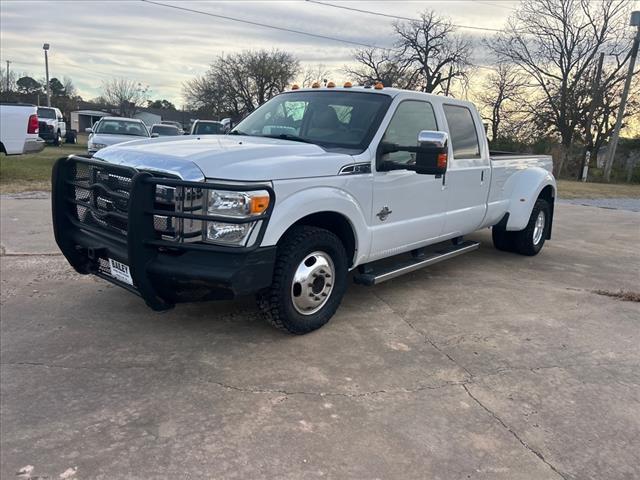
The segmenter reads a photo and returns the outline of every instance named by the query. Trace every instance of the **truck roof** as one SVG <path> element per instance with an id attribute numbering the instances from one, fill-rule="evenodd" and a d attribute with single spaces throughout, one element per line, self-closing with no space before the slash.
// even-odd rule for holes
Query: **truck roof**
<path id="1" fill-rule="evenodd" d="M 399 95 L 405 94 L 412 97 L 422 97 L 426 100 L 434 101 L 436 103 L 452 103 L 470 106 L 474 106 L 473 102 L 442 95 L 422 92 L 414 90 L 401 89 L 392 87 L 385 87 L 378 89 L 373 87 L 357 86 L 348 87 L 336 86 L 336 87 L 302 88 L 287 90 L 280 94 L 286 94 L 300 92 L 334 92 L 336 91 L 348 93 L 365 93 L 383 95 L 389 96 L 393 98 Z"/>

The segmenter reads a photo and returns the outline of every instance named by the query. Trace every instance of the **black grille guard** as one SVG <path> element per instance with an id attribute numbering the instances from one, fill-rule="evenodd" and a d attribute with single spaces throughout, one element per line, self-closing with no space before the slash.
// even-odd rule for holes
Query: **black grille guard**
<path id="1" fill-rule="evenodd" d="M 57 159 L 52 172 L 52 211 L 54 235 L 60 249 L 73 268 L 80 274 L 94 274 L 141 296 L 153 310 L 165 310 L 173 306 L 161 298 L 155 290 L 147 274 L 147 267 L 158 255 L 179 253 L 189 250 L 245 254 L 258 248 L 263 238 L 275 201 L 275 191 L 267 184 L 235 184 L 185 181 L 180 179 L 161 177 L 147 171 L 139 171 L 134 168 L 74 155 Z M 247 191 L 265 190 L 269 193 L 270 200 L 267 210 L 259 216 L 243 218 L 197 214 L 187 212 L 158 209 L 155 201 L 157 185 L 208 190 Z M 154 224 L 154 215 L 186 219 L 232 223 L 236 224 L 258 222 L 259 231 L 252 245 L 247 247 L 235 247 L 214 245 L 203 242 L 186 242 L 164 239 Z M 88 168 L 112 175 L 121 179 L 131 179 L 128 196 L 104 182 L 93 178 L 79 183 L 76 174 L 79 168 Z M 108 252 L 110 258 L 128 264 L 134 286 L 118 281 L 99 268 L 101 257 Z M 87 209 L 100 218 L 110 217 L 126 226 L 126 230 L 113 228 L 105 222 L 103 226 L 84 223 L 78 217 L 78 207 Z M 126 207 L 125 211 L 100 211 L 96 202 L 97 197 L 93 192 L 97 192 L 118 202 L 119 208 Z M 92 192 L 85 200 L 78 200 L 77 188 Z"/>

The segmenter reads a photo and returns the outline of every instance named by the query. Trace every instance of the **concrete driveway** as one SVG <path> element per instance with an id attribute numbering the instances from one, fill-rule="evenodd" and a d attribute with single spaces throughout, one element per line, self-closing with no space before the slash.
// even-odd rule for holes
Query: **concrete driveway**
<path id="1" fill-rule="evenodd" d="M 186 305 L 164 314 L 151 313 L 138 298 L 103 281 L 74 274 L 52 244 L 47 198 L 2 199 L 1 412 L 1 478 L 10 479 L 24 466 L 34 466 L 31 474 L 56 478 L 67 469 L 78 467 L 73 479 L 160 478 L 307 479 L 632 479 L 640 476 L 640 304 L 593 293 L 595 289 L 640 291 L 640 213 L 561 204 L 557 208 L 553 239 L 538 257 L 528 258 L 493 250 L 488 230 L 472 236 L 483 243 L 479 251 L 372 288 L 351 285 L 337 316 L 321 330 L 303 337 L 282 335 L 261 321 L 251 299 L 235 302 Z"/>

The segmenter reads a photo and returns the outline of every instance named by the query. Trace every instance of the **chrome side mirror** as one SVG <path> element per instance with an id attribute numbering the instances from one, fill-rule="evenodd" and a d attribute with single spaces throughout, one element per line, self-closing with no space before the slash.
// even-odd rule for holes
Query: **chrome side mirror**
<path id="1" fill-rule="evenodd" d="M 424 130 L 419 132 L 418 137 L 418 144 L 422 147 L 426 147 L 445 148 L 448 140 L 448 136 L 447 132 L 437 131 Z"/>
<path id="2" fill-rule="evenodd" d="M 418 150 L 416 155 L 415 170 L 417 174 L 430 174 L 440 176 L 447 172 L 448 160 L 448 135 L 446 132 L 425 130 L 418 133 Z"/>

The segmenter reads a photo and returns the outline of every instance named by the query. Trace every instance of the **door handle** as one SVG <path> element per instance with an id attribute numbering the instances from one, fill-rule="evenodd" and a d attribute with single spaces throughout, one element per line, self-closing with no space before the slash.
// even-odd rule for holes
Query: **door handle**
<path id="1" fill-rule="evenodd" d="M 485 181 L 484 180 L 484 170 L 481 170 L 481 182 Z"/>

